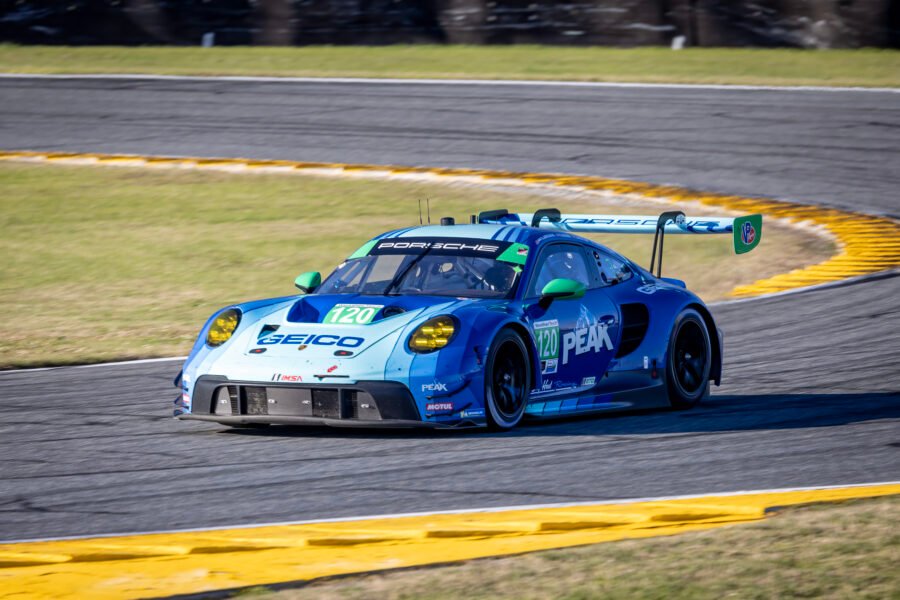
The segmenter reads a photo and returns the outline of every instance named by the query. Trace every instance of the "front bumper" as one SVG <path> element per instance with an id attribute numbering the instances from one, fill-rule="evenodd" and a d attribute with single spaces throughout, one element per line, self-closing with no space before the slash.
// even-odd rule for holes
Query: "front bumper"
<path id="1" fill-rule="evenodd" d="M 447 428 L 459 428 L 436 423 L 422 421 L 392 420 L 329 419 L 325 418 L 303 417 L 265 416 L 224 416 L 184 414 L 176 418 L 180 420 L 189 420 L 213 422 L 232 426 L 261 424 L 320 426 L 356 428 L 428 428 L 432 429 Z"/>
<path id="2" fill-rule="evenodd" d="M 210 421 L 233 425 L 258 423 L 345 426 L 383 426 L 404 427 L 437 425 L 422 420 L 415 402 L 408 388 L 399 382 L 383 381 L 362 381 L 350 384 L 324 384 L 251 382 L 230 380 L 223 376 L 205 375 L 198 378 L 194 385 L 191 400 L 191 412 L 180 415 L 179 419 Z"/>

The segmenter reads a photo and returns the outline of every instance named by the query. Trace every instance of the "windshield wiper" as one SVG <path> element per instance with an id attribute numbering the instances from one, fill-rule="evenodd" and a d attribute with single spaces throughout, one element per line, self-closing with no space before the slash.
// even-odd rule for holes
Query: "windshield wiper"
<path id="1" fill-rule="evenodd" d="M 408 264 L 406 268 L 396 275 L 385 289 L 383 295 L 387 296 L 396 295 L 401 295 L 399 294 L 391 294 L 390 291 L 402 281 L 411 270 L 414 267 L 427 255 L 431 252 L 433 246 L 430 246 L 421 254 L 417 256 Z"/>

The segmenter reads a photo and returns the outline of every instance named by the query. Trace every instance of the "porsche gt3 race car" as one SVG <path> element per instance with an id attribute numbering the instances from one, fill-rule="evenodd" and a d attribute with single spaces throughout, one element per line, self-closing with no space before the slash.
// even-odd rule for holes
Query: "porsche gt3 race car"
<path id="1" fill-rule="evenodd" d="M 206 322 L 175 383 L 182 391 L 176 402 L 175 417 L 233 425 L 300 424 L 355 426 L 397 426 L 513 428 L 524 418 L 547 418 L 655 407 L 690 408 L 708 394 L 710 383 L 720 384 L 722 365 L 722 336 L 705 304 L 679 280 L 660 276 L 664 236 L 668 233 L 731 233 L 736 253 L 749 251 L 761 241 L 762 216 L 686 218 L 680 211 L 657 216 L 563 215 L 554 208 L 531 214 L 511 214 L 505 210 L 485 211 L 462 226 L 445 217 L 441 223 L 391 231 L 368 241 L 323 280 L 318 272 L 303 273 L 294 281 L 300 295 L 237 304 L 218 311 Z M 654 233 L 653 254 L 649 271 L 604 246 L 572 232 Z"/>

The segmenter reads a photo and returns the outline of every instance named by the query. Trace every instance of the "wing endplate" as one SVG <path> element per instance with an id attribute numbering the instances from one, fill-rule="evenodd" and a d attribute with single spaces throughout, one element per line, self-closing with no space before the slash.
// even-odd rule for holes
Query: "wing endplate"
<path id="1" fill-rule="evenodd" d="M 611 215 L 589 214 L 562 214 L 557 218 L 551 218 L 547 213 L 508 213 L 504 211 L 491 211 L 491 213 L 482 213 L 481 223 L 529 226 L 546 229 L 577 233 L 656 234 L 660 219 L 658 215 Z M 762 232 L 762 215 L 757 214 L 738 217 L 705 216 L 691 217 L 680 216 L 667 222 L 664 227 L 665 234 L 732 234 L 734 251 L 738 254 L 749 252 L 759 244 Z"/>

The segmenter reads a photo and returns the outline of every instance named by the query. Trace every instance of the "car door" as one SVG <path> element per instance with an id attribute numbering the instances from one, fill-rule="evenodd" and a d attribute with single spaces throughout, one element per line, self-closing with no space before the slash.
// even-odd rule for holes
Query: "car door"
<path id="1" fill-rule="evenodd" d="M 592 388 L 599 382 L 613 356 L 618 324 L 618 315 L 613 303 L 603 290 L 599 274 L 586 248 L 575 243 L 556 243 L 543 248 L 526 290 L 526 300 L 530 302 L 529 313 L 541 364 L 541 377 L 536 379 L 536 395 L 565 395 Z M 583 284 L 587 289 L 584 298 L 569 300 L 555 300 L 545 308 L 538 304 L 541 291 L 548 282 L 559 278 L 572 279 Z"/>
<path id="2" fill-rule="evenodd" d="M 605 375 L 619 348 L 621 321 L 621 308 L 613 292 L 613 286 L 631 277 L 632 273 L 625 263 L 607 253 L 590 246 L 583 246 L 587 258 L 593 283 L 585 294 L 584 302 L 603 329 L 604 347 L 595 358 L 592 367 L 598 370 L 596 381 L 599 383 L 601 377 Z"/>

